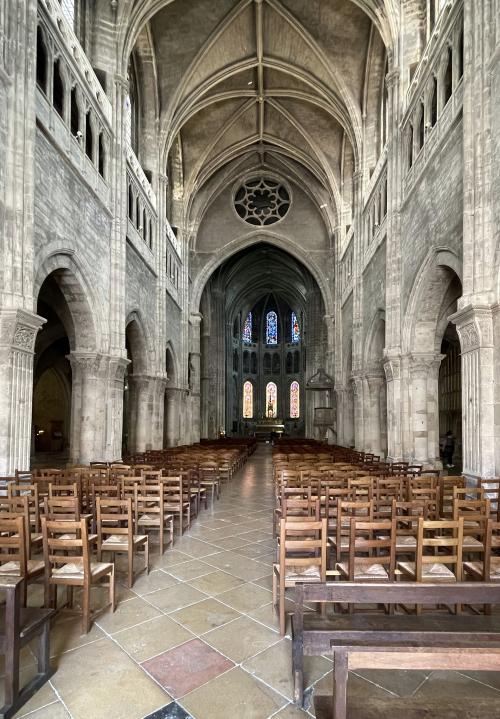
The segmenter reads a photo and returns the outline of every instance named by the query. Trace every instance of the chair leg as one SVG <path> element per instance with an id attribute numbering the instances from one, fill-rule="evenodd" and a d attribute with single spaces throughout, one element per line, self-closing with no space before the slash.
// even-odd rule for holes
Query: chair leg
<path id="1" fill-rule="evenodd" d="M 164 533 L 163 526 L 160 526 L 159 533 L 160 554 L 160 556 L 162 556 L 164 551 Z"/>
<path id="2" fill-rule="evenodd" d="M 109 598 L 111 606 L 112 612 L 114 612 L 116 607 L 115 588 L 115 580 L 114 565 L 112 565 L 109 580 Z"/>
<path id="3" fill-rule="evenodd" d="M 128 557 L 128 587 L 131 588 L 133 584 L 133 553 L 134 555 L 133 549 L 133 545 L 129 548 Z"/>
<path id="4" fill-rule="evenodd" d="M 50 621 L 46 621 L 43 626 L 43 628 L 38 637 L 38 652 L 37 656 L 38 672 L 40 674 L 48 674 L 50 670 Z"/>
<path id="5" fill-rule="evenodd" d="M 147 539 L 144 546 L 145 558 L 146 570 L 146 574 L 149 574 L 149 538 L 147 538 Z"/>
<path id="6" fill-rule="evenodd" d="M 90 610 L 90 593 L 91 589 L 90 585 L 86 586 L 85 583 L 82 589 L 83 598 L 82 619 L 82 634 L 87 634 L 90 630 L 91 623 Z"/>
<path id="7" fill-rule="evenodd" d="M 279 593 L 279 615 L 280 635 L 283 636 L 285 635 L 286 625 L 285 600 L 285 588 L 280 582 Z"/>

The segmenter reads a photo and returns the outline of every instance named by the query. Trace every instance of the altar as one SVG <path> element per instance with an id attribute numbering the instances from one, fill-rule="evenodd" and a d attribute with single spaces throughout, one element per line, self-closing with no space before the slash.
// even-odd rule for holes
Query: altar
<path id="1" fill-rule="evenodd" d="M 271 439 L 274 434 L 281 436 L 283 434 L 285 427 L 283 420 L 275 417 L 263 417 L 265 418 L 258 419 L 255 426 L 255 437 L 258 439 Z"/>

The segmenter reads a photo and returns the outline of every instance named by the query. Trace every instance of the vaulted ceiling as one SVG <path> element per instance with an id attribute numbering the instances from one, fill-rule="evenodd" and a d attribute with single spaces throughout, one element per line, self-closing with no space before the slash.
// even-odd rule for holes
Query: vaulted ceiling
<path id="1" fill-rule="evenodd" d="M 165 162 L 175 154 L 182 167 L 183 194 L 190 214 L 200 217 L 208 203 L 229 183 L 251 171 L 271 171 L 300 184 L 331 216 L 342 212 L 342 187 L 347 167 L 350 177 L 362 154 L 364 112 L 366 108 L 367 76 L 373 75 L 372 66 L 378 64 L 380 81 L 385 67 L 385 47 L 371 15 L 360 6 L 368 3 L 345 0 L 174 0 L 149 16 L 148 32 L 154 56 L 160 120 L 160 141 Z"/>

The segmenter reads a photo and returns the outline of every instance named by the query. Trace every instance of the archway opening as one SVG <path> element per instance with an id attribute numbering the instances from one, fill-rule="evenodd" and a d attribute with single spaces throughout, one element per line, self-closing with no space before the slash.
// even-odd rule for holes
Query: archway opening
<path id="1" fill-rule="evenodd" d="M 442 360 L 439 373 L 439 429 L 441 456 L 444 467 L 452 474 L 460 474 L 462 470 L 462 402 L 461 379 L 461 358 L 459 337 L 455 325 L 449 323 L 443 337 L 441 348 Z"/>
<path id="2" fill-rule="evenodd" d="M 324 367 L 327 354 L 327 341 L 324 320 L 325 311 L 320 289 L 309 271 L 288 253 L 267 243 L 258 243 L 234 255 L 213 274 L 204 290 L 201 305 L 202 320 L 201 333 L 201 418 L 202 436 L 215 437 L 223 429 L 228 436 L 257 436 L 268 439 L 271 433 L 281 432 L 289 436 L 315 436 L 321 429 L 314 427 L 314 406 L 324 406 L 325 400 L 318 392 L 306 392 L 306 382 L 320 367 Z"/>
<path id="3" fill-rule="evenodd" d="M 146 432 L 146 428 L 140 420 L 139 413 L 141 404 L 147 364 L 147 351 L 143 333 L 139 320 L 134 314 L 126 326 L 125 339 L 125 344 L 128 362 L 124 380 L 123 420 L 122 450 L 125 455 L 139 451 L 144 451 L 142 436 Z"/>
<path id="4" fill-rule="evenodd" d="M 176 446 L 180 443 L 181 431 L 180 421 L 182 414 L 180 410 L 180 388 L 178 388 L 178 382 L 175 359 L 172 351 L 169 346 L 166 351 L 166 371 L 168 379 L 164 400 L 163 447 L 169 447 Z"/>
<path id="5" fill-rule="evenodd" d="M 38 333 L 35 346 L 32 433 L 32 465 L 39 466 L 45 464 L 62 464 L 69 456 L 71 432 L 72 384 L 72 371 L 68 356 L 70 352 L 70 338 L 74 333 L 69 307 L 52 273 L 44 282 L 39 293 L 36 312 L 47 320 L 42 330 Z"/>

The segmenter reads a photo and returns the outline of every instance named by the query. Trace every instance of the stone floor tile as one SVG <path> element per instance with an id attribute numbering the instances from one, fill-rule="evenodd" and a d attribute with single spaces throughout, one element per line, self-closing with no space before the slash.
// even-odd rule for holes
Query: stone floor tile
<path id="1" fill-rule="evenodd" d="M 214 555 L 206 558 L 206 562 L 215 567 L 247 581 L 252 581 L 262 577 L 266 572 L 262 565 L 257 563 L 251 559 L 246 558 L 233 552 L 228 551 L 218 555 Z"/>
<path id="2" fill-rule="evenodd" d="M 172 587 L 155 592 L 147 596 L 147 600 L 154 606 L 166 613 L 172 612 L 186 606 L 205 599 L 206 595 L 190 586 L 188 583 L 180 583 Z"/>
<path id="3" fill-rule="evenodd" d="M 144 596 L 152 592 L 172 586 L 178 583 L 178 580 L 170 574 L 160 569 L 149 572 L 149 575 L 143 574 L 135 580 L 132 589 L 134 593 L 140 596 Z"/>
<path id="4" fill-rule="evenodd" d="M 195 588 L 211 596 L 214 596 L 234 588 L 244 583 L 242 580 L 227 573 L 217 570 L 196 579 L 190 581 L 189 584 Z"/>
<path id="5" fill-rule="evenodd" d="M 200 540 L 188 535 L 185 535 L 176 542 L 176 547 L 179 551 L 188 555 L 191 557 L 199 558 L 220 552 L 220 548 L 207 542 Z"/>
<path id="6" fill-rule="evenodd" d="M 273 719 L 306 719 L 309 715 L 305 710 L 297 708 L 294 704 L 290 704 L 273 716 Z"/>
<path id="7" fill-rule="evenodd" d="M 170 702 L 171 697 L 150 678 L 143 669 L 110 639 L 106 638 L 62 655 L 58 668 L 51 681 L 74 719 L 139 719 Z"/>
<path id="8" fill-rule="evenodd" d="M 175 698 L 181 697 L 213 679 L 233 667 L 233 663 L 199 639 L 194 639 L 186 644 L 161 654 L 143 663 L 144 669 L 149 673 Z"/>
<path id="9" fill-rule="evenodd" d="M 14 719 L 20 719 L 20 717 L 24 717 L 27 719 L 71 719 L 70 715 L 60 701 L 56 701 L 41 708 L 31 712 L 27 715 L 24 713 L 29 704 L 27 704 L 15 715 Z"/>
<path id="10" fill-rule="evenodd" d="M 58 698 L 50 682 L 46 682 L 34 695 L 19 711 L 15 717 L 23 716 L 57 701 Z M 37 669 L 36 665 L 30 665 L 20 670 L 20 686 L 23 687 L 37 675 Z M 5 699 L 4 688 L 4 682 L 0 681 L 0 708 L 3 704 Z"/>
<path id="11" fill-rule="evenodd" d="M 236 536 L 232 537 L 229 537 L 225 539 L 219 539 L 215 540 L 214 544 L 218 547 L 225 550 L 232 550 L 242 548 L 247 546 L 248 542 Z"/>
<path id="12" fill-rule="evenodd" d="M 279 620 L 278 615 L 272 602 L 255 610 L 248 612 L 249 616 L 271 628 L 279 630 Z M 295 604 L 286 598 L 285 606 L 286 618 L 286 630 L 288 635 L 290 628 L 291 619 L 290 615 L 294 610 Z"/>
<path id="13" fill-rule="evenodd" d="M 131 628 L 119 632 L 113 635 L 114 640 L 137 662 L 142 662 L 174 647 L 192 639 L 194 635 L 164 614 L 158 617 Z"/>
<path id="14" fill-rule="evenodd" d="M 170 573 L 179 580 L 188 581 L 210 573 L 213 571 L 213 567 L 198 559 L 195 559 L 188 562 L 180 564 L 171 568 Z"/>
<path id="15" fill-rule="evenodd" d="M 254 580 L 253 579 L 253 584 L 256 584 L 269 590 L 272 591 L 272 575 L 271 573 L 267 573 L 262 577 L 258 579 Z"/>
<path id="16" fill-rule="evenodd" d="M 464 675 L 457 672 L 447 671 L 435 671 L 430 674 L 428 678 L 418 689 L 413 696 L 418 697 L 432 698 L 447 697 L 451 697 L 455 698 L 462 697 L 468 701 L 473 702 L 475 697 L 480 698 L 486 698 L 495 697 L 500 701 L 500 695 L 498 690 L 474 680 Z"/>
<path id="17" fill-rule="evenodd" d="M 291 670 L 292 662 L 291 656 L 292 644 L 290 640 L 285 638 L 243 664 L 243 668 L 264 681 L 271 686 L 290 701 L 293 701 L 293 679 Z M 331 663 L 322 657 L 304 657 L 304 688 L 309 687 L 331 669 Z"/>
<path id="18" fill-rule="evenodd" d="M 184 562 L 190 561 L 193 557 L 174 548 L 172 549 L 167 549 L 163 555 L 156 554 L 150 555 L 150 568 L 163 568 L 168 570 L 169 567 L 172 567 Z"/>
<path id="19" fill-rule="evenodd" d="M 202 639 L 236 663 L 241 663 L 266 649 L 280 640 L 279 634 L 245 616 L 241 617 L 204 635 Z"/>
<path id="20" fill-rule="evenodd" d="M 51 627 L 50 646 L 50 651 L 51 657 L 57 657 L 65 652 L 101 639 L 105 635 L 95 622 L 87 634 L 82 634 L 82 628 L 81 615 L 76 615 L 72 613 L 61 613 L 56 618 Z"/>
<path id="21" fill-rule="evenodd" d="M 272 592 L 252 583 L 247 583 L 223 593 L 219 597 L 220 601 L 225 603 L 243 613 L 248 613 L 272 601 Z"/>
<path id="22" fill-rule="evenodd" d="M 145 719 L 194 719 L 176 702 L 172 702 L 164 707 L 156 711 L 144 718 Z"/>
<path id="23" fill-rule="evenodd" d="M 389 671 L 369 669 L 371 670 L 356 670 L 356 674 L 384 689 L 393 693 L 401 697 L 410 697 L 419 688 L 431 672 L 419 671 L 393 670 Z"/>
<path id="24" fill-rule="evenodd" d="M 181 700 L 182 706 L 195 717 L 202 719 L 266 719 L 282 707 L 286 703 L 284 699 L 267 686 L 260 682 L 238 667 L 237 667 L 192 692 Z"/>
<path id="25" fill-rule="evenodd" d="M 144 599 L 137 597 L 121 604 L 118 611 L 112 612 L 110 608 L 96 619 L 97 625 L 107 633 L 112 634 L 126 628 L 136 625 L 161 614 L 159 610 L 147 603 Z"/>
<path id="26" fill-rule="evenodd" d="M 171 617 L 197 635 L 200 635 L 240 617 L 241 614 L 212 598 L 205 600 L 184 608 L 172 613 Z"/>

